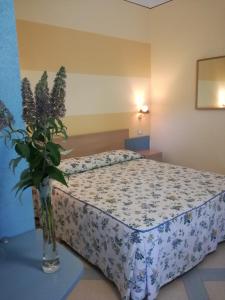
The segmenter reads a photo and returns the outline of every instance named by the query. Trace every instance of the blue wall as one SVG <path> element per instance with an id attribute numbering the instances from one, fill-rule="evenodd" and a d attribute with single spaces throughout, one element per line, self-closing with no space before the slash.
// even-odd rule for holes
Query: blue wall
<path id="1" fill-rule="evenodd" d="M 0 99 L 4 101 L 14 116 L 16 123 L 16 127 L 20 128 L 24 126 L 21 116 L 22 110 L 21 103 L 19 67 L 16 30 L 13 0 L 0 0 Z M 15 151 L 7 149 L 1 138 L 0 141 L 0 238 L 6 236 L 13 236 L 24 232 L 34 228 L 34 221 L 32 200 L 31 191 L 29 190 L 23 194 L 21 203 L 15 196 L 15 193 L 11 190 L 18 180 L 20 172 L 25 166 L 25 163 L 19 167 L 15 177 L 9 169 L 8 164 L 10 159 L 15 157 Z"/>

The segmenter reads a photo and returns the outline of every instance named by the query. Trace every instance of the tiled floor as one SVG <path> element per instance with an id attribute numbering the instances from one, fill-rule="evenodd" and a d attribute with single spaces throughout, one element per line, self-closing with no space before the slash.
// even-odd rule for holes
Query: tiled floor
<path id="1" fill-rule="evenodd" d="M 186 274 L 163 287 L 161 289 L 157 300 L 225 300 L 225 243 L 221 243 L 218 247 L 217 251 L 207 256 L 201 264 Z M 80 282 L 72 292 L 68 298 L 68 300 L 119 300 L 120 298 L 119 294 L 115 286 L 102 275 L 102 273 L 84 261 L 85 271 L 82 279 Z"/>

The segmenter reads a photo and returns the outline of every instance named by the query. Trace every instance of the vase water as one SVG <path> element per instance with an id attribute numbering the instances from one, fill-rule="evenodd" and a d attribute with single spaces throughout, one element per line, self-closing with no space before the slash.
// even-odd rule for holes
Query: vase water
<path id="1" fill-rule="evenodd" d="M 52 204 L 51 202 L 52 190 L 51 180 L 47 176 L 41 183 L 39 189 L 40 198 L 41 202 L 41 221 L 43 233 L 43 253 L 42 268 L 45 273 L 51 273 L 55 272 L 59 269 L 60 265 L 60 261 L 59 256 L 57 250 L 57 246 L 55 232 L 54 220 Z"/>

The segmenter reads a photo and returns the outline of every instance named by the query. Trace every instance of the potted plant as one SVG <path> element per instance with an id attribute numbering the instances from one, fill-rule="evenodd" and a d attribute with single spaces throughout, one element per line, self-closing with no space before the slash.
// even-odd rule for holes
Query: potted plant
<path id="1" fill-rule="evenodd" d="M 6 143 L 15 149 L 17 157 L 11 160 L 9 165 L 14 171 L 20 161 L 24 159 L 27 163 L 27 167 L 21 172 L 19 181 L 14 187 L 16 193 L 21 195 L 24 190 L 31 187 L 36 188 L 39 192 L 41 204 L 41 220 L 43 232 L 43 256 L 42 269 L 48 273 L 54 272 L 58 269 L 60 264 L 59 257 L 57 252 L 53 213 L 51 199 L 51 181 L 56 180 L 67 186 L 65 175 L 58 167 L 60 163 L 63 148 L 52 139 L 57 136 L 67 137 L 66 128 L 61 120 L 65 114 L 65 92 L 66 82 L 65 84 L 66 75 L 65 68 L 61 67 L 56 75 L 51 93 L 49 91 L 47 79 L 47 72 L 45 71 L 36 86 L 34 96 L 29 81 L 26 77 L 22 80 L 23 118 L 26 124 L 25 129 L 15 129 L 14 124 L 13 117 L 1 99 L 0 102 L 0 132 Z"/>

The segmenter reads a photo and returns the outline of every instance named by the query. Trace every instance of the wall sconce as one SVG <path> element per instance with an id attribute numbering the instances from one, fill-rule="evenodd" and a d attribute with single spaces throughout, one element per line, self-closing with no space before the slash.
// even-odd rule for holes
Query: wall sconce
<path id="1" fill-rule="evenodd" d="M 139 110 L 138 112 L 139 114 L 138 115 L 138 119 L 141 120 L 143 116 L 143 114 L 145 114 L 149 113 L 149 109 L 148 105 L 142 105 Z"/>
<path id="2" fill-rule="evenodd" d="M 140 108 L 139 113 L 149 113 L 149 110 L 148 105 L 144 105 Z"/>
<path id="3" fill-rule="evenodd" d="M 218 92 L 218 107 L 223 108 L 225 108 L 225 89 L 220 89 Z"/>

